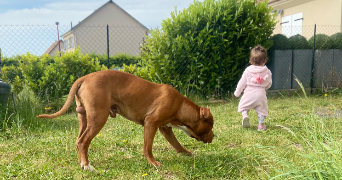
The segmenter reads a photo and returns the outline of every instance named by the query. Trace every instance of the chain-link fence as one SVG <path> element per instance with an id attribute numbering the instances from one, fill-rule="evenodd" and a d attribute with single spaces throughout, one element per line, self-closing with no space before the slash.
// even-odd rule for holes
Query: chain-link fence
<path id="1" fill-rule="evenodd" d="M 77 46 L 81 47 L 81 53 L 88 53 L 107 54 L 109 51 L 109 55 L 112 56 L 118 53 L 127 53 L 133 55 L 138 55 L 140 52 L 140 46 L 144 41 L 145 36 L 149 30 L 148 28 L 141 26 L 128 26 L 98 25 L 94 26 L 86 25 L 80 25 L 75 27 L 62 25 L 47 26 L 41 25 L 42 26 L 24 25 L 0 25 L 0 47 L 2 50 L 3 56 L 9 57 L 15 55 L 19 55 L 29 53 L 40 56 L 46 53 L 51 55 L 55 55 L 59 51 L 65 52 L 74 50 Z"/>
<path id="2" fill-rule="evenodd" d="M 341 86 L 342 70 L 342 40 L 341 27 L 331 26 L 314 26 L 298 27 L 279 26 L 274 29 L 274 34 L 281 34 L 285 37 L 279 38 L 274 38 L 274 46 L 271 53 L 270 62 L 269 66 L 273 74 L 273 84 L 271 89 L 275 90 L 284 89 L 296 89 L 300 87 L 295 80 L 295 76 L 303 83 L 304 88 L 320 88 L 325 91 L 331 88 L 338 88 Z"/>
<path id="3" fill-rule="evenodd" d="M 301 81 L 306 88 L 320 88 L 324 89 L 340 87 L 342 75 L 341 71 L 342 67 L 342 39 L 340 35 L 341 27 L 323 26 L 312 26 L 304 27 L 290 27 L 280 26 L 275 28 L 274 35 L 281 33 L 283 37 L 279 39 L 273 38 L 274 46 L 268 51 L 270 58 L 268 65 L 273 75 L 273 81 L 272 90 L 293 89 L 300 88 L 294 78 L 296 77 Z M 69 26 L 36 26 L 28 25 L 24 26 L 10 25 L 4 26 L 0 25 L 0 45 L 2 58 L 15 57 L 18 55 L 29 53 L 39 56 L 46 54 L 53 56 L 60 56 L 60 52 L 69 52 L 74 50 L 79 47 L 82 54 L 91 53 L 101 55 L 101 57 L 108 60 L 101 63 L 110 68 L 114 64 L 110 61 L 111 57 L 121 53 L 136 57 L 141 53 L 141 46 L 145 41 L 145 36 L 150 34 L 148 28 L 141 26 L 77 26 L 73 27 Z M 207 72 L 210 76 L 206 77 L 207 82 L 195 82 L 199 71 L 205 71 L 198 68 L 198 63 L 201 59 L 208 61 L 215 59 L 219 60 L 227 49 L 223 49 L 218 46 L 213 49 L 212 53 L 201 54 L 201 52 L 197 52 L 198 56 L 194 57 L 188 57 L 186 53 L 182 53 L 181 57 L 171 57 L 177 59 L 183 59 L 179 63 L 173 64 L 161 64 L 160 70 L 164 69 L 172 72 L 167 74 L 175 77 L 169 77 L 167 82 L 160 80 L 163 78 L 158 76 L 161 83 L 167 83 L 177 87 L 176 82 L 186 82 L 186 85 L 182 84 L 183 90 L 187 92 L 195 87 L 196 83 L 204 86 L 196 88 L 214 94 L 217 98 L 220 90 L 225 84 L 220 81 L 225 64 L 220 63 L 219 67 L 211 69 L 214 72 Z M 63 86 L 63 83 L 72 83 L 73 80 L 100 67 L 90 68 L 83 70 L 70 68 L 76 65 L 69 63 L 68 66 L 70 77 L 64 79 L 60 85 L 50 90 L 57 91 Z M 37 69 L 36 76 L 31 79 L 39 79 L 46 75 L 41 68 L 47 67 L 34 67 L 34 63 L 26 65 Z M 184 47 L 183 51 L 198 51 L 198 49 L 189 47 Z M 56 60 L 52 59 L 46 61 L 47 64 Z M 205 86 L 207 83 L 214 83 L 213 85 Z M 223 43 L 218 39 L 217 44 Z M 181 47 L 178 43 L 173 45 Z M 14 82 L 15 76 L 10 80 Z M 186 79 L 183 81 L 177 81 L 180 79 Z M 57 83 L 50 82 L 52 85 Z M 172 53 L 166 55 L 172 56 Z M 73 71 L 77 71 L 76 75 Z"/>

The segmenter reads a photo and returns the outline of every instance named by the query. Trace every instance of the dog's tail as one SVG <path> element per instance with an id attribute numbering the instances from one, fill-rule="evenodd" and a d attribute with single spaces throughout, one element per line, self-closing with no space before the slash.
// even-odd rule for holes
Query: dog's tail
<path id="1" fill-rule="evenodd" d="M 68 97 L 65 103 L 61 109 L 57 112 L 53 114 L 45 114 L 39 115 L 36 117 L 41 118 L 46 118 L 50 119 L 55 118 L 60 116 L 66 112 L 70 106 L 78 90 L 82 84 L 83 80 L 82 81 L 83 77 L 82 79 L 78 79 L 72 86 L 69 93 Z"/>

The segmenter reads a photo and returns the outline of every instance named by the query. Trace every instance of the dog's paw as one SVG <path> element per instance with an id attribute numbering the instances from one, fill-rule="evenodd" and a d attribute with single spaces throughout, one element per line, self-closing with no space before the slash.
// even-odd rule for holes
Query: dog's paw
<path id="1" fill-rule="evenodd" d="M 189 156 L 193 155 L 195 154 L 191 151 L 188 151 L 186 152 L 183 153 Z"/>
<path id="2" fill-rule="evenodd" d="M 95 167 L 94 169 L 90 164 L 86 165 L 82 165 L 81 163 L 81 168 L 84 170 L 91 171 L 95 171 Z"/>
<path id="3" fill-rule="evenodd" d="M 182 151 L 178 152 L 179 153 L 183 153 L 181 154 L 188 155 L 189 156 L 195 154 L 191 151 L 186 150 Z"/>
<path id="4" fill-rule="evenodd" d="M 161 165 L 161 163 L 157 161 L 156 161 L 149 163 L 156 167 L 160 167 Z"/>

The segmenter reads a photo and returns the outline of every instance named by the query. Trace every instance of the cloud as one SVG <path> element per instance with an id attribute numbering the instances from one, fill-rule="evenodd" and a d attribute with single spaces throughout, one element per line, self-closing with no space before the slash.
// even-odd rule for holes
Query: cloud
<path id="1" fill-rule="evenodd" d="M 21 9 L 15 10 L 9 10 L 4 13 L 0 13 L 1 24 L 48 24 L 54 23 L 58 21 L 62 24 L 69 24 L 71 21 L 76 23 L 82 20 L 92 13 L 95 10 L 105 3 L 93 2 L 76 3 L 74 2 L 71 3 L 67 2 L 52 2 L 40 8 Z"/>
<path id="2" fill-rule="evenodd" d="M 54 23 L 59 20 L 61 24 L 64 23 L 70 23 L 70 21 L 76 21 L 85 17 L 91 13 L 91 11 L 71 11 L 73 12 L 62 10 L 56 10 L 43 8 L 41 9 L 37 9 L 33 8 L 35 9 L 12 10 L 0 15 L 0 19 L 2 19 L 1 25 L 2 24 L 20 24 L 18 25 L 25 24 L 46 24 L 46 25 Z"/>
<path id="3" fill-rule="evenodd" d="M 50 3 L 44 6 L 44 8 L 50 9 L 58 11 L 93 11 L 105 4 L 107 2 L 98 1 L 96 2 L 60 2 L 56 2 Z"/>

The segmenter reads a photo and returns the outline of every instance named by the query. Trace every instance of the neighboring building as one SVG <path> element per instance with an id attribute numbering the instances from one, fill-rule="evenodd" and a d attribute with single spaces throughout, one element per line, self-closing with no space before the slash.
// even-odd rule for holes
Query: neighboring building
<path id="1" fill-rule="evenodd" d="M 58 41 L 56 41 L 53 43 L 52 44 L 44 53 L 44 54 L 48 54 L 52 56 L 55 56 L 58 51 L 59 53 L 59 48 L 62 53 L 64 45 L 64 44 L 62 40 L 60 40 L 58 44 Z"/>
<path id="2" fill-rule="evenodd" d="M 288 37 L 298 34 L 305 36 L 308 38 L 312 36 L 313 32 L 313 28 L 315 24 L 321 28 L 317 28 L 317 33 L 323 33 L 329 35 L 336 33 L 341 31 L 342 21 L 342 0 L 269 0 L 268 5 L 272 7 L 277 14 L 277 20 L 278 22 L 274 34 L 278 34 L 282 33 Z"/>
<path id="3" fill-rule="evenodd" d="M 121 8 L 117 4 L 110 0 L 78 24 L 61 36 L 64 40 L 65 44 L 64 49 L 66 52 L 75 50 L 79 45 L 82 53 L 90 53 L 94 52 L 100 54 L 107 54 L 107 24 L 108 26 L 109 52 L 111 56 L 120 53 L 127 53 L 133 55 L 137 55 L 141 52 L 140 47 L 146 34 L 150 30 L 143 25 Z"/>

